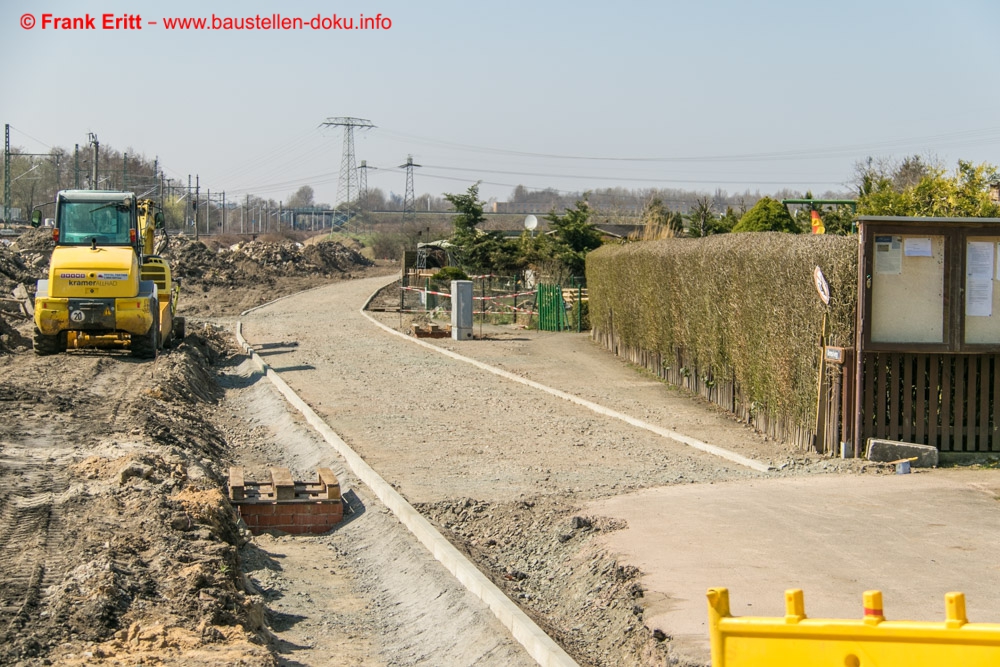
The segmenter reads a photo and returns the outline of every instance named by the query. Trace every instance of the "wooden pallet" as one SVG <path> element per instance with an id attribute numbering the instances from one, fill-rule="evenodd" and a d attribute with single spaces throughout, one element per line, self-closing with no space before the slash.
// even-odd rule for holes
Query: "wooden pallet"
<path id="1" fill-rule="evenodd" d="M 444 327 L 434 324 L 422 325 L 414 324 L 412 328 L 413 335 L 418 338 L 447 338 L 451 337 L 451 329 L 450 325 Z"/>
<path id="2" fill-rule="evenodd" d="M 297 534 L 313 534 L 327 532 L 343 518 L 343 506 L 339 482 L 330 468 L 318 468 L 316 483 L 293 480 L 289 469 L 280 467 L 269 468 L 270 480 L 265 482 L 246 481 L 243 468 L 234 466 L 230 471 L 228 485 L 230 499 L 244 521 L 253 534 L 274 530 Z"/>

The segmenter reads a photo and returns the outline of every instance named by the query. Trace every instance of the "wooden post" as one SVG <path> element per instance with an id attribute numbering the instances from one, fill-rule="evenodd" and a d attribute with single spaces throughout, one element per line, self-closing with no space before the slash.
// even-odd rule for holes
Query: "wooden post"
<path id="1" fill-rule="evenodd" d="M 826 365 L 825 356 L 825 346 L 827 337 L 828 313 L 824 312 L 819 346 L 820 352 L 820 360 L 818 378 L 816 416 L 814 443 L 814 447 L 818 453 L 824 453 L 827 444 L 824 435 L 826 421 L 825 416 L 825 410 L 828 399 L 824 378 Z"/>

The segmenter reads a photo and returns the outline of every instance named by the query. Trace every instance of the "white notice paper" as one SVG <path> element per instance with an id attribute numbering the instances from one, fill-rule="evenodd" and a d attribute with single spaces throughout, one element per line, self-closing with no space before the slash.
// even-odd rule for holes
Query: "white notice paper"
<path id="1" fill-rule="evenodd" d="M 981 277 L 968 276 L 966 282 L 966 316 L 989 317 L 992 315 L 993 290 L 993 280 L 991 276 L 985 278 Z"/>
<path id="2" fill-rule="evenodd" d="M 992 280 L 994 273 L 994 242 L 976 242 L 970 241 L 967 245 L 967 276 L 985 279 Z"/>
<path id="3" fill-rule="evenodd" d="M 933 257 L 931 238 L 906 238 L 904 241 L 904 255 L 910 257 Z"/>
<path id="4" fill-rule="evenodd" d="M 902 266 L 902 245 L 900 242 L 900 237 L 888 236 L 876 236 L 874 245 L 875 255 L 875 272 L 879 274 L 896 275 L 900 275 Z"/>

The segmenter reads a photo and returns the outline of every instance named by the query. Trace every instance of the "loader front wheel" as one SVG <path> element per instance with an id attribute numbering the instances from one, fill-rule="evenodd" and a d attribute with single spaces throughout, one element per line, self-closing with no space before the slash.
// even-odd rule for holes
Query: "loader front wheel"
<path id="1" fill-rule="evenodd" d="M 140 336 L 132 335 L 131 340 L 131 355 L 136 358 L 145 359 L 152 359 L 156 357 L 158 346 L 159 348 L 159 316 L 158 309 L 152 307 L 153 317 L 153 321 L 149 331 L 145 334 Z"/>
<path id="2" fill-rule="evenodd" d="M 39 329 L 35 327 L 33 333 L 33 349 L 36 355 L 43 356 L 57 354 L 66 351 L 66 332 L 61 332 L 55 335 L 43 335 Z"/>

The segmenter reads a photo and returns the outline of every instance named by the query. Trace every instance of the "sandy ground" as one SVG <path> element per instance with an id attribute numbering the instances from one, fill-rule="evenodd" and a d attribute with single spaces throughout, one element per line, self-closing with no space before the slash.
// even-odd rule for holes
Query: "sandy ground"
<path id="1" fill-rule="evenodd" d="M 261 600 L 243 590 L 239 580 L 235 520 L 221 491 L 218 470 L 227 457 L 226 444 L 211 419 L 221 394 L 210 370 L 220 353 L 205 337 L 215 332 L 191 334 L 179 348 L 153 362 L 140 363 L 121 352 L 71 353 L 39 358 L 29 352 L 0 356 L 0 562 L 0 663 L 13 665 L 140 664 L 185 665 L 275 664 L 266 645 Z"/>

